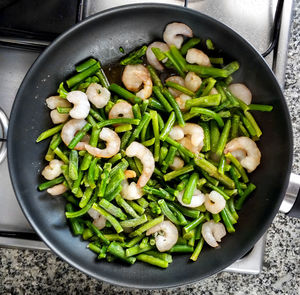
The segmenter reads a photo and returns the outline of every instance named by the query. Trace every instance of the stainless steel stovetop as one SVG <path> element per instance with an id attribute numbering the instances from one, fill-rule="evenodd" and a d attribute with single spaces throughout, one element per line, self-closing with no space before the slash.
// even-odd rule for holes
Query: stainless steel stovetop
<path id="1" fill-rule="evenodd" d="M 125 4 L 147 2 L 166 3 L 189 7 L 219 20 L 235 30 L 251 43 L 260 53 L 264 53 L 269 47 L 273 40 L 274 18 L 278 0 L 249 0 L 245 1 L 235 0 L 154 0 L 150 1 L 128 0 L 80 0 L 78 6 L 77 19 L 83 19 L 97 12 L 113 7 Z M 1 110 L 9 117 L 12 105 L 19 86 L 29 68 L 48 43 L 48 40 L 35 39 L 22 36 L 9 36 L 0 32 L 0 55 L 1 59 L 0 68 L 0 86 L 1 92 L 0 99 L 0 119 L 4 119 Z M 7 247 L 50 250 L 45 244 L 37 238 L 18 205 L 10 180 L 5 153 L 0 151 L 0 157 L 5 158 L 0 165 L 0 247 Z M 284 81 L 290 25 L 292 16 L 293 0 L 284 0 L 281 16 L 278 23 L 279 39 L 274 51 L 267 55 L 266 60 L 274 72 L 281 86 L 284 87 Z M 261 272 L 265 243 L 265 236 L 263 236 L 250 252 L 245 256 L 226 269 L 226 271 L 255 274 Z M 0 138 L 5 138 L 5 126 L 0 127 Z M 5 147 L 5 142 L 0 142 L 0 149 Z"/>

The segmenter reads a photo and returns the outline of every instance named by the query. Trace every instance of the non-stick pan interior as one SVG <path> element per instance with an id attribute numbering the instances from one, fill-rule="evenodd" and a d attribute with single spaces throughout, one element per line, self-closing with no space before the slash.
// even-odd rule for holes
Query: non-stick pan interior
<path id="1" fill-rule="evenodd" d="M 107 11 L 90 18 L 74 27 L 55 41 L 37 60 L 22 83 L 13 107 L 9 130 L 8 153 L 10 172 L 16 194 L 24 213 L 34 228 L 52 250 L 75 267 L 98 279 L 119 285 L 143 288 L 158 288 L 175 286 L 199 280 L 221 270 L 246 253 L 266 230 L 277 211 L 285 190 L 290 171 L 292 142 L 290 121 L 286 105 L 279 87 L 272 73 L 261 57 L 244 39 L 222 24 L 197 12 L 176 6 L 152 4 L 128 6 Z M 204 39 L 209 38 L 233 60 L 238 60 L 242 67 L 234 77 L 235 81 L 244 81 L 252 91 L 255 103 L 271 104 L 275 107 L 272 113 L 254 114 L 261 126 L 263 133 L 262 139 L 258 144 L 262 154 L 262 163 L 251 177 L 251 181 L 257 185 L 257 190 L 246 203 L 240 215 L 235 233 L 227 236 L 222 240 L 221 247 L 217 249 L 205 247 L 197 262 L 191 263 L 188 255 L 177 255 L 168 269 L 164 270 L 140 263 L 130 266 L 118 262 L 110 263 L 97 261 L 94 254 L 85 248 L 87 243 L 72 235 L 67 225 L 64 215 L 64 200 L 60 197 L 51 197 L 45 192 L 38 192 L 37 187 L 43 180 L 40 173 L 45 165 L 44 157 L 49 141 L 36 144 L 35 140 L 40 133 L 51 126 L 48 109 L 45 104 L 45 98 L 56 93 L 58 83 L 71 74 L 75 64 L 92 55 L 106 65 L 117 60 L 123 55 L 118 49 L 121 45 L 126 52 L 155 40 L 161 40 L 163 31 L 167 23 L 175 21 L 186 23 L 193 29 L 194 35 Z"/>

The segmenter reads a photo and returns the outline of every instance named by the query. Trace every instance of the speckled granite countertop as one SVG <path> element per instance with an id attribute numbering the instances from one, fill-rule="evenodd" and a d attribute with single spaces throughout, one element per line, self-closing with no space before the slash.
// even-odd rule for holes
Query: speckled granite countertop
<path id="1" fill-rule="evenodd" d="M 97 281 L 89 277 L 70 266 L 55 255 L 49 252 L 11 249 L 0 249 L 0 294 L 111 294 L 279 294 L 300 295 L 300 221 L 282 214 L 278 214 L 268 231 L 263 271 L 258 275 L 248 275 L 222 272 L 197 283 L 174 289 L 150 291 L 144 291 L 117 287 Z M 300 101 L 299 97 L 300 89 L 300 0 L 295 3 L 292 31 L 289 47 L 285 92 L 293 124 L 295 142 L 293 172 L 300 174 Z"/>

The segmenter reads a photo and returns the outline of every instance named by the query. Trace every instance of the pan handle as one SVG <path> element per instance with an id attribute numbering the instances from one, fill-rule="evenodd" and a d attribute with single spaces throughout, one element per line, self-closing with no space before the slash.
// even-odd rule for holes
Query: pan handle
<path id="1" fill-rule="evenodd" d="M 8 119 L 6 115 L 2 109 L 0 107 L 0 125 L 3 133 L 2 134 L 2 138 L 0 138 L 0 164 L 2 163 L 6 156 L 7 150 L 6 141 L 7 137 L 8 125 Z"/>
<path id="2" fill-rule="evenodd" d="M 283 201 L 279 210 L 284 213 L 286 213 L 290 216 L 292 217 L 296 217 L 300 218 L 300 175 L 295 174 L 291 172 L 289 184 Z"/>

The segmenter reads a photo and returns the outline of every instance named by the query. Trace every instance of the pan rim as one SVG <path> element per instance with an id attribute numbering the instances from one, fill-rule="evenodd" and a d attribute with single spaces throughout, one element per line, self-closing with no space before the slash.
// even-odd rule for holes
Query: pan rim
<path id="1" fill-rule="evenodd" d="M 281 95 L 280 99 L 284 102 L 284 107 L 283 111 L 287 119 L 287 127 L 290 134 L 289 141 L 289 160 L 287 166 L 288 173 L 285 177 L 281 190 L 278 194 L 277 200 L 273 207 L 272 214 L 270 214 L 261 228 L 257 230 L 256 235 L 247 246 L 237 255 L 233 255 L 231 259 L 221 266 L 207 273 L 199 279 L 192 279 L 186 278 L 179 282 L 174 282 L 173 284 L 147 285 L 138 283 L 124 282 L 119 282 L 117 278 L 113 279 L 91 271 L 87 268 L 70 259 L 67 255 L 56 248 L 55 244 L 51 243 L 45 235 L 43 231 L 33 219 L 28 212 L 27 207 L 22 198 L 22 193 L 17 187 L 17 174 L 14 170 L 13 165 L 13 156 L 11 152 L 11 146 L 13 145 L 11 133 L 12 124 L 9 124 L 8 135 L 8 164 L 10 176 L 15 194 L 23 213 L 33 228 L 50 249 L 58 256 L 71 265 L 86 274 L 99 280 L 115 285 L 128 288 L 151 289 L 172 288 L 197 282 L 221 271 L 248 252 L 266 231 L 269 227 L 274 218 L 277 213 L 287 187 L 292 165 L 293 138 L 292 127 L 289 112 L 281 89 L 274 74 L 266 62 L 253 46 L 235 31 L 224 24 L 211 17 L 189 8 L 176 5 L 152 3 L 140 3 L 138 4 L 131 4 L 112 8 L 98 13 L 87 18 L 83 21 L 75 25 L 55 39 L 39 56 L 27 73 L 22 82 L 13 105 L 11 113 L 10 121 L 16 122 L 16 109 L 19 104 L 22 92 L 27 80 L 39 65 L 43 59 L 54 47 L 58 46 L 68 36 L 80 28 L 97 19 L 113 13 L 123 12 L 127 10 L 142 9 L 159 9 L 163 8 L 172 9 L 197 16 L 206 19 L 227 31 L 240 41 L 246 44 L 249 49 L 253 52 L 268 71 Z"/>

